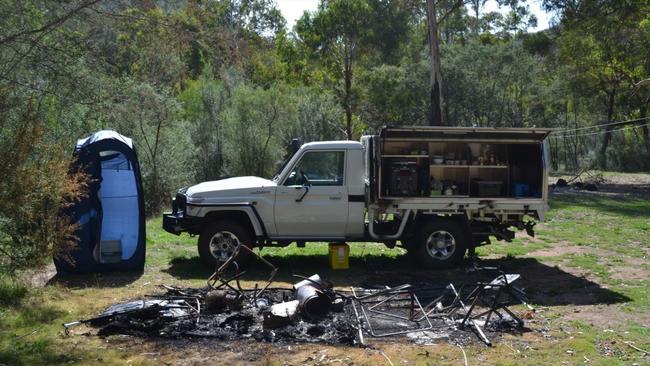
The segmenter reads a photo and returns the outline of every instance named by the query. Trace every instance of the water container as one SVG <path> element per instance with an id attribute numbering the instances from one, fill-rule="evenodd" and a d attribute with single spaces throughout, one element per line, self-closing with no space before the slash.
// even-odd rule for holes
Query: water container
<path id="1" fill-rule="evenodd" d="M 349 245 L 345 243 L 329 243 L 329 264 L 332 269 L 349 269 Z"/>

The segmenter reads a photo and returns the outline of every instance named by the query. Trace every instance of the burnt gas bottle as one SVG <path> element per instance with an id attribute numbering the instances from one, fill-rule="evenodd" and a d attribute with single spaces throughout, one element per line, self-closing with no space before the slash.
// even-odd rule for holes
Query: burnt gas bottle
<path id="1" fill-rule="evenodd" d="M 327 314 L 330 309 L 332 299 L 323 291 L 324 283 L 318 274 L 315 274 L 295 284 L 294 285 L 296 298 L 299 302 L 299 308 L 303 315 L 307 316 L 308 318 L 317 319 Z"/>
<path id="2" fill-rule="evenodd" d="M 304 315 L 312 319 L 316 319 L 324 316 L 328 313 L 331 303 L 331 298 L 321 290 L 310 284 L 306 284 L 299 287 L 296 291 L 296 297 L 299 302 L 299 308 Z"/>

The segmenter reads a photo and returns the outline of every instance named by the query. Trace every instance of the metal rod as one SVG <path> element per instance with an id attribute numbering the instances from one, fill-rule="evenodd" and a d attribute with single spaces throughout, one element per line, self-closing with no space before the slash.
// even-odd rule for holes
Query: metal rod
<path id="1" fill-rule="evenodd" d="M 352 306 L 354 311 L 357 322 L 359 339 L 361 345 L 365 345 L 365 342 L 363 336 L 363 332 L 361 319 L 355 305 L 354 300 L 352 300 L 351 303 Z"/>
<path id="2" fill-rule="evenodd" d="M 399 331 L 384 333 L 379 333 L 373 328 L 369 317 L 363 304 L 359 299 L 353 287 L 352 291 L 354 299 L 353 301 L 358 301 L 364 318 L 368 326 L 368 330 L 372 337 L 385 337 L 429 330 L 433 328 L 433 324 L 431 322 L 428 317 L 424 317 L 427 323 L 425 326 L 418 329 L 411 329 Z M 372 294 L 372 296 L 378 296 L 382 293 L 390 293 L 390 291 L 396 289 L 401 288 L 405 289 L 410 287 L 410 285 L 402 285 L 395 288 L 392 288 L 380 291 L 379 293 Z M 424 315 L 425 311 L 417 298 L 417 296 L 413 293 L 412 295 L 415 303 L 418 307 L 419 311 Z M 391 316 L 399 318 L 399 316 L 395 314 L 389 314 Z M 411 321 L 417 324 L 417 322 L 410 320 Z"/>
<path id="3" fill-rule="evenodd" d="M 491 342 L 490 341 L 486 336 L 483 331 L 480 327 L 473 319 L 469 319 L 470 324 L 473 325 L 479 335 L 485 343 L 489 346 L 491 346 Z M 465 312 L 466 311 L 468 310 L 466 306 L 462 300 L 461 301 L 460 296 L 453 285 L 453 284 L 450 283 L 450 288 L 459 299 L 459 302 Z"/>
<path id="4" fill-rule="evenodd" d="M 353 287 L 352 289 L 353 295 L 355 299 L 359 300 L 363 300 L 374 297 L 382 295 L 386 293 L 389 293 L 403 291 L 412 287 L 411 286 L 410 284 L 404 284 L 399 286 L 391 288 L 388 288 L 362 296 L 357 296 L 355 291 Z"/>

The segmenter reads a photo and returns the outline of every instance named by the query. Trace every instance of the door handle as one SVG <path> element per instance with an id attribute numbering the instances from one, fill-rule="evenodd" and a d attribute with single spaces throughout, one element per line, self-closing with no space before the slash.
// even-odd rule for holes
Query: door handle
<path id="1" fill-rule="evenodd" d="M 343 198 L 340 196 L 330 196 L 329 199 L 332 200 L 340 200 Z"/>

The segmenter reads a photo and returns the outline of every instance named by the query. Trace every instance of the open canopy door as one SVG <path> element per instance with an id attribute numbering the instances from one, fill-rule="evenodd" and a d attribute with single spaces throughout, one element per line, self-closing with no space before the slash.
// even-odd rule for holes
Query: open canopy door
<path id="1" fill-rule="evenodd" d="M 554 130 L 546 128 L 494 128 L 472 127 L 448 127 L 426 126 L 412 126 L 410 127 L 386 127 L 381 130 L 380 135 L 383 139 L 408 141 L 409 140 L 434 141 L 467 141 L 488 142 L 492 141 L 516 143 L 522 143 L 541 142 Z"/>

